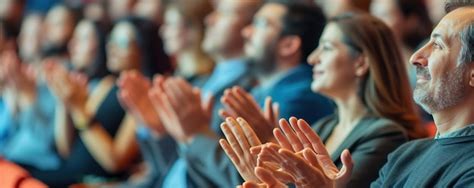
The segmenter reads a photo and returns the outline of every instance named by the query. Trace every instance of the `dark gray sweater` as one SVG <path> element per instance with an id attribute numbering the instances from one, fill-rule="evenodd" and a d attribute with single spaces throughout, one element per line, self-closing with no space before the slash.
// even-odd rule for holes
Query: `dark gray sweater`
<path id="1" fill-rule="evenodd" d="M 448 138 L 438 139 L 425 139 L 413 141 L 403 145 L 390 155 L 387 163 L 382 169 L 376 182 L 372 183 L 371 187 L 463 187 L 474 187 L 474 135 L 466 135 Z"/>

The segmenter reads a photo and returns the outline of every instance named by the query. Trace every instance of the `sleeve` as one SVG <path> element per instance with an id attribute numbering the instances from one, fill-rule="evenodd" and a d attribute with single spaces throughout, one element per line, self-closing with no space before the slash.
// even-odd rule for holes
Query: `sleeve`
<path id="1" fill-rule="evenodd" d="M 472 169 L 462 175 L 458 181 L 457 181 L 453 187 L 457 187 L 461 188 L 466 187 L 474 187 L 474 169 Z"/>
<path id="2" fill-rule="evenodd" d="M 194 182 L 199 187 L 234 187 L 241 184 L 243 181 L 233 163 L 227 156 L 218 143 L 218 140 L 214 138 L 210 138 L 203 135 L 198 135 L 192 142 L 183 153 L 183 155 L 186 160 L 188 167 L 188 172 Z"/>
<path id="3" fill-rule="evenodd" d="M 359 143 L 358 142 L 357 147 L 352 150 L 352 157 L 355 165 L 353 171 L 351 179 L 347 187 L 369 187 L 371 182 L 377 179 L 379 171 L 382 167 L 387 161 L 388 154 L 397 149 L 401 145 L 407 141 L 407 138 L 404 131 L 397 126 L 376 126 L 379 127 L 371 131 L 375 134 L 370 134 Z M 383 172 L 382 174 L 381 173 L 383 179 Z"/>
<path id="4" fill-rule="evenodd" d="M 146 161 L 147 165 L 150 165 L 151 167 L 150 177 L 154 183 L 153 184 L 161 186 L 166 176 L 170 170 L 176 160 L 178 159 L 177 144 L 171 136 L 164 136 L 159 138 L 155 138 L 150 135 L 150 137 L 139 142 L 143 157 Z"/>

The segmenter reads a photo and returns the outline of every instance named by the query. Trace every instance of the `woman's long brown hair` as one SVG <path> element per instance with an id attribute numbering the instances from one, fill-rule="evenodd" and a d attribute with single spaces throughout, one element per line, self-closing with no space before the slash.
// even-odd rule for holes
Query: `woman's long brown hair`
<path id="1" fill-rule="evenodd" d="M 350 13 L 335 17 L 328 23 L 335 23 L 342 32 L 344 36 L 343 40 L 348 46 L 364 55 L 369 64 L 369 71 L 361 80 L 358 93 L 363 102 L 370 112 L 378 116 L 388 118 L 402 125 L 408 132 L 409 139 L 414 139 L 428 136 L 426 132 L 421 126 L 421 121 L 412 97 L 412 92 L 409 83 L 405 65 L 393 34 L 389 28 L 383 22 L 368 14 L 362 13 Z"/>

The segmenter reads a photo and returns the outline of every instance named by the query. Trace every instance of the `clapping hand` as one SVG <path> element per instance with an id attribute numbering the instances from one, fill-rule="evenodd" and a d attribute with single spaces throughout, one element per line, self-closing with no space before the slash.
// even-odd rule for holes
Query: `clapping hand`
<path id="1" fill-rule="evenodd" d="M 270 144 L 256 148 L 252 148 L 253 152 L 259 152 L 258 157 L 258 166 L 264 168 L 273 173 L 283 171 L 287 173 L 292 177 L 292 182 L 298 187 L 313 187 L 317 185 L 321 187 L 344 187 L 350 179 L 353 166 L 352 159 L 347 149 L 340 155 L 343 166 L 340 171 L 332 161 L 330 156 L 320 138 L 303 119 L 290 118 L 290 124 L 284 120 L 280 121 L 281 130 L 278 129 L 273 132 L 280 145 Z M 274 167 L 270 168 L 266 167 L 265 163 L 276 164 L 280 164 L 277 172 Z M 289 179 L 278 179 L 284 182 Z"/>
<path id="2" fill-rule="evenodd" d="M 276 128 L 277 124 L 277 119 L 279 115 L 279 110 L 277 104 L 273 103 L 270 97 L 266 98 L 264 107 L 263 111 L 251 95 L 241 88 L 236 86 L 230 89 L 225 90 L 223 97 L 221 99 L 222 104 L 223 102 L 225 108 L 219 111 L 220 116 L 224 118 L 230 117 L 234 118 L 241 117 L 247 121 L 251 127 L 256 132 L 259 139 L 265 142 L 275 141 L 272 132 L 273 128 Z"/>
<path id="3" fill-rule="evenodd" d="M 182 143 L 190 143 L 196 134 L 212 134 L 210 127 L 211 116 L 212 114 L 213 100 L 212 96 L 205 102 L 201 100 L 201 93 L 200 89 L 192 87 L 191 85 L 181 78 L 166 78 L 159 76 L 154 79 L 153 88 L 150 90 L 149 95 L 152 103 L 157 111 L 166 130 L 174 139 Z"/>
<path id="4" fill-rule="evenodd" d="M 121 90 L 118 93 L 118 97 L 122 105 L 129 113 L 133 115 L 135 119 L 152 129 L 159 134 L 163 134 L 166 132 L 159 118 L 158 113 L 151 102 L 148 93 L 152 87 L 151 81 L 137 71 L 135 70 L 122 72 L 117 82 L 117 84 Z"/>

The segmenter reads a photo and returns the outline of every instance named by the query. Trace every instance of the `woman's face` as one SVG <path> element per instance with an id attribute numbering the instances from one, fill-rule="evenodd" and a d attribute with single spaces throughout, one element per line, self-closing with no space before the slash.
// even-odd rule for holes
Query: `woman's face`
<path id="1" fill-rule="evenodd" d="M 188 39 L 190 39 L 189 35 L 190 33 L 185 24 L 182 17 L 178 11 L 174 8 L 168 8 L 165 12 L 164 19 L 164 23 L 161 27 L 160 33 L 162 38 L 164 42 L 164 46 L 165 52 L 169 55 L 175 55 L 180 53 L 184 51 L 187 47 L 191 46 L 191 45 Z"/>
<path id="2" fill-rule="evenodd" d="M 40 50 L 40 44 L 42 23 L 42 19 L 40 16 L 36 15 L 29 15 L 31 16 L 27 16 L 22 24 L 21 29 L 18 40 L 19 50 L 22 59 L 26 60 L 30 60 L 39 56 Z"/>
<path id="3" fill-rule="evenodd" d="M 113 29 L 110 36 L 107 46 L 107 66 L 110 72 L 116 73 L 120 73 L 121 71 L 133 69 L 138 67 L 140 61 L 139 57 L 139 53 L 136 38 L 136 32 L 133 25 L 129 23 L 125 22 L 119 22 Z"/>
<path id="4" fill-rule="evenodd" d="M 98 49 L 98 38 L 96 32 L 92 23 L 87 21 L 81 21 L 78 25 L 75 30 L 72 38 L 69 44 L 69 49 L 71 58 L 71 62 L 75 70 L 84 70 L 92 64 L 97 53 Z"/>
<path id="5" fill-rule="evenodd" d="M 333 23 L 331 23 L 326 26 L 320 40 L 318 48 L 314 50 L 308 58 L 308 62 L 313 66 L 313 81 L 310 88 L 315 92 L 321 93 L 330 97 L 333 97 L 347 91 L 347 88 L 351 88 L 356 82 L 356 78 L 354 62 L 354 58 L 351 56 L 349 47 L 343 42 L 343 35 L 340 29 Z"/>
<path id="6" fill-rule="evenodd" d="M 55 46 L 59 46 L 67 44 L 68 41 L 73 33 L 74 27 L 73 19 L 71 13 L 65 8 L 60 6 L 56 7 L 49 11 L 45 19 L 45 33 L 47 33 L 44 38 L 46 44 L 52 44 Z"/>

